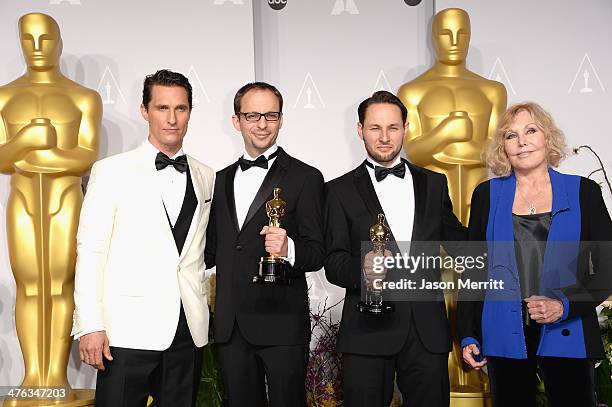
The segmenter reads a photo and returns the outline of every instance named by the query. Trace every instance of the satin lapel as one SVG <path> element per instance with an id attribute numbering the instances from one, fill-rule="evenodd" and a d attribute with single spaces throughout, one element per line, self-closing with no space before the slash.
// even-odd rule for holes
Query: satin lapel
<path id="1" fill-rule="evenodd" d="M 354 170 L 355 181 L 355 185 L 366 206 L 371 214 L 373 221 L 376 221 L 377 214 L 384 213 L 381 205 L 379 201 L 367 170 L 364 163 Z"/>
<path id="2" fill-rule="evenodd" d="M 193 215 L 191 223 L 183 247 L 180 257 L 180 261 L 185 256 L 193 239 L 195 233 L 198 228 L 197 226 L 200 219 L 200 212 L 203 206 L 201 200 L 210 198 L 204 195 L 206 181 L 202 176 L 196 166 L 190 164 L 191 157 L 188 156 L 189 170 L 194 191 L 197 201 L 197 205 Z"/>
<path id="3" fill-rule="evenodd" d="M 354 169 L 355 181 L 355 185 L 366 206 L 372 217 L 372 223 L 367 227 L 374 225 L 377 221 L 377 215 L 384 212 L 376 193 L 364 161 L 364 163 L 355 170 Z M 389 243 L 390 247 L 387 248 L 394 252 L 399 252 L 399 248 L 395 240 L 393 233 L 387 220 L 385 220 L 385 224 L 391 231 L 390 241 Z"/>
<path id="4" fill-rule="evenodd" d="M 155 222 L 160 222 L 159 227 L 162 232 L 168 241 L 167 247 L 172 249 L 171 251 L 178 256 L 174 239 L 170 225 L 168 221 L 168 216 L 164 206 L 163 200 L 156 181 L 156 171 L 153 159 L 145 148 L 141 147 L 136 151 L 133 152 L 139 156 L 135 160 L 135 171 L 137 174 L 137 178 L 144 189 L 143 190 L 146 195 L 137 197 L 144 202 L 146 202 L 147 208 L 151 205 L 152 216 L 154 216 Z"/>
<path id="5" fill-rule="evenodd" d="M 234 187 L 234 180 L 236 172 L 238 167 L 238 163 L 236 162 L 229 168 L 226 174 L 225 184 L 226 193 L 226 197 L 229 214 L 236 232 L 239 233 L 240 229 L 238 224 L 236 208 L 235 200 Z"/>
<path id="6" fill-rule="evenodd" d="M 426 199 L 428 195 L 426 177 L 420 169 L 414 166 L 407 161 L 403 160 L 410 171 L 413 181 L 415 209 L 414 212 L 413 227 L 411 241 L 418 241 L 422 234 L 424 217 L 426 206 Z"/>
<path id="7" fill-rule="evenodd" d="M 241 230 L 245 229 L 247 225 L 261 207 L 272 194 L 274 189 L 278 186 L 280 181 L 285 174 L 286 170 L 283 162 L 280 162 L 284 159 L 282 158 L 282 149 L 266 175 L 255 197 L 250 206 Z M 282 191 L 281 193 L 281 199 L 282 197 Z"/>

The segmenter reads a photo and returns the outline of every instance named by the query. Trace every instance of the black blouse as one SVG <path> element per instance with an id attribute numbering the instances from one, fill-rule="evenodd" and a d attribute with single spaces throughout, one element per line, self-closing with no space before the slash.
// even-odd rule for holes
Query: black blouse
<path id="1" fill-rule="evenodd" d="M 514 233 L 515 250 L 519 277 L 521 296 L 524 299 L 532 295 L 539 295 L 539 285 L 541 272 L 547 240 L 551 222 L 551 212 L 537 214 L 523 215 L 512 214 Z M 531 324 L 531 320 L 527 311 L 526 302 L 523 302 L 523 322 L 526 326 Z"/>

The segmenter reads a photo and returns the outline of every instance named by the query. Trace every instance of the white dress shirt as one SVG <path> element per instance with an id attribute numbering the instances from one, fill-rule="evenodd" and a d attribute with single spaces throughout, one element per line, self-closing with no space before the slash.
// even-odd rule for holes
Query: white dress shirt
<path id="1" fill-rule="evenodd" d="M 236 171 L 234 181 L 234 193 L 236 210 L 238 225 L 242 228 L 250 206 L 263 182 L 269 170 L 276 159 L 276 156 L 268 160 L 268 168 L 266 169 L 260 167 L 254 166 L 243 172 L 239 165 Z M 286 258 L 293 267 L 295 260 L 295 246 L 292 239 L 288 236 L 288 255 Z M 277 144 L 275 144 L 261 154 L 267 158 L 278 150 Z M 254 160 L 259 157 L 252 157 L 245 151 L 243 157 L 249 160 Z"/>
<path id="2" fill-rule="evenodd" d="M 168 216 L 173 227 L 174 226 L 180 213 L 185 196 L 187 179 L 186 172 L 182 173 L 176 170 L 173 166 L 170 165 L 163 169 L 155 171 L 155 182 L 160 193 L 160 199 L 162 200 Z M 148 140 L 144 142 L 149 148 L 151 156 L 151 164 L 155 170 L 155 159 L 159 151 Z M 182 147 L 179 151 L 170 158 L 175 159 L 179 156 L 184 155 Z"/>
<path id="3" fill-rule="evenodd" d="M 406 172 L 404 178 L 400 178 L 390 173 L 385 179 L 378 182 L 375 177 L 375 171 L 372 167 L 366 166 L 379 201 L 385 214 L 387 222 L 392 231 L 395 240 L 399 242 L 408 242 L 412 239 L 412 235 L 415 207 L 413 179 L 409 168 L 406 168 Z M 382 166 L 368 155 L 367 160 L 375 166 Z M 402 162 L 399 155 L 390 167 L 392 167 Z"/>

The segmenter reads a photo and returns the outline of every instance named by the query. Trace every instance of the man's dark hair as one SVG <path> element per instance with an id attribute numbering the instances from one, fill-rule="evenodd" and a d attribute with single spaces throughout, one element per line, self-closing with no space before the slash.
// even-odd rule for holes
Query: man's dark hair
<path id="1" fill-rule="evenodd" d="M 402 122 L 405 127 L 407 116 L 407 109 L 398 97 L 387 91 L 381 90 L 376 92 L 370 97 L 361 102 L 358 108 L 359 123 L 364 124 L 366 112 L 370 105 L 382 103 L 396 105 L 400 109 L 402 116 Z"/>
<path id="2" fill-rule="evenodd" d="M 175 72 L 163 69 L 145 77 L 142 96 L 142 102 L 145 108 L 148 109 L 148 105 L 151 100 L 151 90 L 154 85 L 165 86 L 178 86 L 184 88 L 187 92 L 189 108 L 191 111 L 192 107 L 192 87 L 186 77 L 180 73 Z"/>
<path id="3" fill-rule="evenodd" d="M 237 116 L 241 111 L 241 101 L 245 94 L 251 90 L 267 90 L 273 93 L 277 97 L 279 105 L 279 112 L 282 112 L 283 104 L 283 98 L 281 94 L 276 87 L 272 85 L 265 82 L 253 82 L 245 85 L 240 88 L 236 93 L 234 99 L 234 112 Z M 267 113 L 265 112 L 259 112 L 262 113 Z"/>

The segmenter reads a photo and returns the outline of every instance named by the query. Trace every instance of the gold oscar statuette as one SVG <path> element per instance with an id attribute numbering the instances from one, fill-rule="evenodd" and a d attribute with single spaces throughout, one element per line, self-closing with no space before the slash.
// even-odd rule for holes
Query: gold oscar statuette
<path id="1" fill-rule="evenodd" d="M 370 283 L 364 271 L 363 280 L 365 288 L 362 289 L 364 299 L 357 304 L 357 309 L 364 314 L 375 315 L 380 315 L 394 311 L 394 305 L 383 300 L 383 290 Z M 370 227 L 369 236 L 373 246 L 372 251 L 376 256 L 384 256 L 386 245 L 390 238 L 391 231 L 385 224 L 385 215 L 381 213 L 377 215 L 377 223 Z M 380 274 L 380 280 L 384 279 L 385 273 L 382 269 L 378 274 Z M 374 274 L 377 274 L 377 270 L 373 269 Z"/>
<path id="2" fill-rule="evenodd" d="M 287 276 L 287 262 L 282 258 L 270 254 L 260 258 L 258 274 L 253 277 L 253 283 L 280 284 L 288 284 L 289 280 Z M 266 202 L 266 212 L 269 219 L 269 227 L 281 227 L 281 220 L 284 214 L 287 203 L 279 197 L 281 189 L 277 187 L 274 190 L 272 200 Z"/>
<path id="3" fill-rule="evenodd" d="M 404 146 L 407 156 L 411 162 L 446 175 L 455 214 L 465 225 L 468 221 L 471 197 L 476 186 L 487 178 L 487 172 L 481 157 L 487 142 L 492 136 L 500 116 L 506 107 L 507 93 L 503 84 L 482 77 L 468 70 L 466 64 L 471 32 L 469 15 L 463 9 L 451 8 L 440 11 L 435 15 L 432 24 L 432 39 L 436 60 L 431 68 L 415 79 L 400 87 L 398 95 L 408 109 L 408 125 Z M 455 333 L 456 292 L 449 292 L 446 297 L 447 309 L 453 330 L 453 350 L 449 358 L 449 372 L 451 388 L 451 407 L 481 407 L 490 405 L 488 377 L 481 371 L 475 371 L 464 366 L 462 355 Z M 456 274 L 451 271 L 444 274 L 443 279 L 456 281 Z"/>
<path id="4" fill-rule="evenodd" d="M 98 93 L 71 81 L 61 73 L 59 63 L 62 50 L 62 40 L 57 22 L 47 14 L 29 13 L 19 19 L 19 31 L 21 46 L 27 67 L 25 74 L 0 88 L 0 172 L 11 176 L 11 187 L 7 205 L 7 238 L 10 263 L 16 283 L 15 323 L 25 368 L 21 389 L 38 389 L 37 400 L 6 398 L 3 406 L 78 406 L 93 405 L 94 390 L 71 390 L 67 378 L 67 366 L 72 339 L 71 335 L 76 252 L 76 234 L 83 197 L 81 179 L 97 158 L 102 114 L 102 102 Z M 46 389 L 63 389 L 64 391 L 46 391 Z"/>

